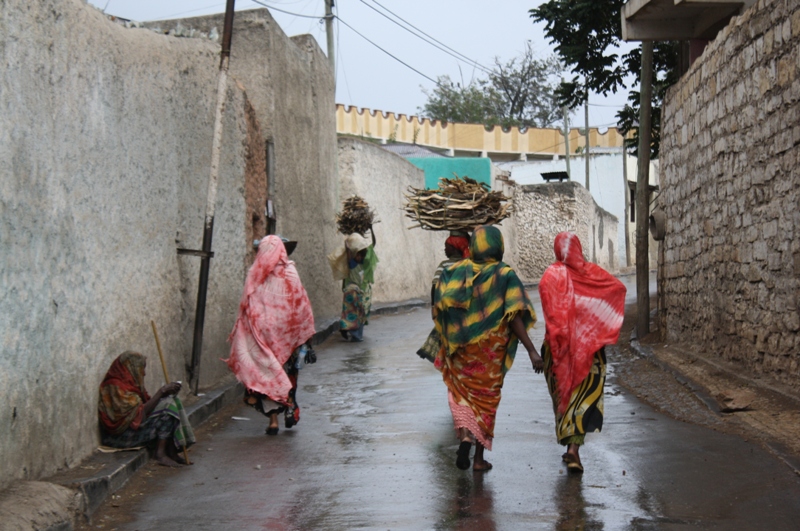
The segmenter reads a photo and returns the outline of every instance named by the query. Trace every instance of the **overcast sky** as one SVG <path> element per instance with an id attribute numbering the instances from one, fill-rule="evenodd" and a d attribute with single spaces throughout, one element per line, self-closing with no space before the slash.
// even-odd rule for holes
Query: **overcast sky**
<path id="1" fill-rule="evenodd" d="M 505 62 L 518 55 L 529 39 L 542 59 L 554 53 L 552 47 L 545 39 L 542 25 L 531 22 L 527 11 L 545 1 L 538 0 L 336 0 L 334 11 L 342 21 L 336 20 L 337 103 L 414 115 L 426 101 L 422 88 L 431 90 L 433 82 L 405 66 L 368 42 L 344 24 L 351 26 L 382 48 L 426 76 L 434 79 L 441 75 L 449 75 L 452 80 L 469 82 L 472 78 L 481 76 L 481 71 L 465 60 L 461 61 L 423 41 L 376 12 L 383 6 L 415 27 L 482 66 L 491 66 L 496 56 Z M 88 0 L 111 15 L 139 21 L 189 17 L 224 12 L 225 0 Z M 323 52 L 327 52 L 325 25 L 320 18 L 324 13 L 324 0 L 263 0 L 264 4 L 306 17 L 299 17 L 271 9 L 272 14 L 287 35 L 310 34 L 317 39 Z M 626 93 L 606 97 L 590 96 L 590 125 L 604 128 L 616 123 L 615 114 L 628 97 Z M 251 0 L 236 0 L 236 11 L 263 7 Z M 583 109 L 573 114 L 573 126 L 584 124 Z M 236 46 L 235 34 L 232 46 Z"/>

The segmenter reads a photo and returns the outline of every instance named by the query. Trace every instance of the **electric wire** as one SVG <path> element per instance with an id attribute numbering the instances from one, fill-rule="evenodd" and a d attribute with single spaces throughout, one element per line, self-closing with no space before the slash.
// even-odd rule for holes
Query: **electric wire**
<path id="1" fill-rule="evenodd" d="M 325 19 L 330 17 L 328 15 L 316 16 L 295 13 L 281 9 L 263 2 L 259 0 L 249 0 L 255 3 L 267 8 L 273 10 L 286 14 L 302 18 L 318 19 Z M 331 19 L 334 15 L 330 15 Z"/>
<path id="2" fill-rule="evenodd" d="M 464 56 L 458 52 L 454 53 L 417 33 L 411 29 L 401 24 L 376 8 L 362 0 L 361 1 L 363 4 L 399 27 L 417 37 L 428 44 L 453 57 L 457 60 L 478 68 L 487 73 L 491 73 L 493 72 L 476 61 L 475 61 L 468 58 L 464 59 Z M 413 27 L 411 24 L 407 23 Z"/>
<path id="3" fill-rule="evenodd" d="M 486 71 L 492 70 L 483 65 L 448 46 L 415 26 L 392 11 L 380 3 L 376 0 L 372 0 L 373 3 L 379 6 L 384 10 L 428 38 L 446 48 L 452 52 L 462 57 L 466 61 L 474 64 Z"/>
<path id="4" fill-rule="evenodd" d="M 358 31 L 345 21 L 339 17 L 335 16 L 338 20 L 352 31 L 377 48 L 387 55 L 416 73 L 432 82 L 436 85 L 441 87 L 442 85 L 436 80 L 410 65 L 397 57 Z"/>

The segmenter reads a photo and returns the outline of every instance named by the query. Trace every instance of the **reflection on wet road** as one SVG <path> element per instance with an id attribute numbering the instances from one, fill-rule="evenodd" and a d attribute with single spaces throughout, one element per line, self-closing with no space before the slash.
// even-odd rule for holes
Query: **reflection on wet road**
<path id="1" fill-rule="evenodd" d="M 484 474 L 458 470 L 454 465 L 456 446 L 444 385 L 432 365 L 414 355 L 431 328 L 429 309 L 418 309 L 407 314 L 377 318 L 367 327 L 363 344 L 344 343 L 337 335 L 318 349 L 318 363 L 301 370 L 298 400 L 303 410 L 299 425 L 274 437 L 265 436 L 266 419 L 244 405 L 225 412 L 250 421 L 224 420 L 217 429 L 198 443 L 193 452 L 195 466 L 175 472 L 154 493 L 142 496 L 128 529 L 265 529 L 332 530 L 361 529 L 508 530 L 795 529 L 800 515 L 800 482 L 782 465 L 751 443 L 663 417 L 614 386 L 612 376 L 606 388 L 606 423 L 603 433 L 589 435 L 582 456 L 587 472 L 581 477 L 568 477 L 560 459 L 563 449 L 556 444 L 552 409 L 543 376 L 534 374 L 523 352 L 507 378 L 497 420 L 494 450 L 486 455 L 495 468 Z M 540 321 L 532 334 L 538 349 L 545 329 Z M 613 372 L 614 351 L 608 357 Z"/>

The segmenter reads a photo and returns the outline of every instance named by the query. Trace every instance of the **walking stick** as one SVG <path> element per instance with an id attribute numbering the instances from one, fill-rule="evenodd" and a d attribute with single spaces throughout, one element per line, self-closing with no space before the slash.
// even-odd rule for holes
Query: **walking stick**
<path id="1" fill-rule="evenodd" d="M 170 382 L 168 375 L 167 367 L 164 358 L 157 330 L 156 325 L 152 319 L 151 324 L 155 339 L 156 344 L 160 359 L 165 380 L 168 385 Z M 184 439 L 185 443 L 183 448 L 184 458 L 188 466 L 192 464 L 189 460 L 187 449 L 186 438 L 184 431 Z M 183 427 L 181 423 L 180 429 L 183 431 Z"/>

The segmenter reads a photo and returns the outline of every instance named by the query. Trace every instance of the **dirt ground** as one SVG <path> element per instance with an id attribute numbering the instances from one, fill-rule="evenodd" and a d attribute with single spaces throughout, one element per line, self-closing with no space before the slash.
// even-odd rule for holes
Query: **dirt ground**
<path id="1" fill-rule="evenodd" d="M 636 309 L 628 307 L 618 346 L 619 359 L 610 360 L 618 383 L 657 410 L 675 419 L 705 426 L 721 432 L 737 435 L 746 440 L 757 442 L 800 475 L 800 400 L 791 390 L 765 377 L 752 378 L 738 373 L 733 365 L 705 353 L 694 351 L 689 346 L 662 344 L 657 339 L 657 333 L 652 333 L 641 341 L 642 346 L 652 355 L 643 357 L 631 347 L 629 338 L 635 325 Z M 721 395 L 745 394 L 751 398 L 749 407 L 745 410 L 728 413 L 721 412 L 722 402 L 717 398 Z"/>

